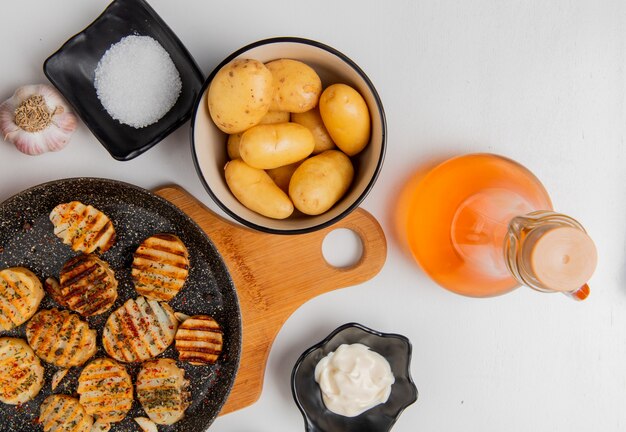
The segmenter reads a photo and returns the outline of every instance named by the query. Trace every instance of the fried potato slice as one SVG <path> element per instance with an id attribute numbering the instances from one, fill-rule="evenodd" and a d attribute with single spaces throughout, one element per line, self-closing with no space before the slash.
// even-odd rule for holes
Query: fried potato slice
<path id="1" fill-rule="evenodd" d="M 179 326 L 175 338 L 175 346 L 178 351 L 180 360 L 196 365 L 212 364 L 216 362 L 222 352 L 223 344 L 223 335 L 220 326 L 212 317 L 205 315 L 197 315 L 184 320 Z"/>
<path id="2" fill-rule="evenodd" d="M 44 432 L 90 432 L 93 425 L 93 419 L 85 410 L 76 398 L 67 395 L 57 394 L 53 394 L 46 398 L 43 402 L 40 408 L 39 422 L 43 425 Z"/>
<path id="3" fill-rule="evenodd" d="M 85 409 L 87 413 L 103 423 L 114 423 L 123 420 L 132 406 L 133 400 L 133 388 L 130 376 L 123 365 L 114 360 L 105 357 L 93 360 L 84 368 L 79 377 L 77 390 L 80 395 L 80 403 Z"/>
<path id="4" fill-rule="evenodd" d="M 155 423 L 163 425 L 171 425 L 182 418 L 191 401 L 191 394 L 188 389 L 190 383 L 185 377 L 184 370 L 178 367 L 173 359 L 165 358 L 145 362 L 137 376 L 137 397 L 147 415 Z"/>
<path id="5" fill-rule="evenodd" d="M 78 201 L 70 202 L 57 205 L 51 212 L 49 217 L 54 227 L 54 234 L 74 250 L 86 253 L 91 253 L 96 251 L 105 252 L 114 244 L 115 238 L 115 230 L 111 221 L 104 213 L 90 205 L 86 205 Z"/>
<path id="6" fill-rule="evenodd" d="M 69 369 L 60 369 L 56 371 L 52 377 L 51 384 L 51 389 L 54 391 L 62 381 L 65 377 L 69 371 Z"/>
<path id="7" fill-rule="evenodd" d="M 50 309 L 40 311 L 27 323 L 26 332 L 28 343 L 42 360 L 62 368 L 67 368 L 84 364 L 96 351 L 96 330 L 91 329 L 87 323 L 81 320 L 78 315 L 65 310 Z"/>
<path id="8" fill-rule="evenodd" d="M 155 357 L 164 351 L 174 340 L 178 324 L 173 311 L 168 304 L 154 300 L 148 300 L 141 296 L 136 299 L 128 299 L 126 303 L 111 314 L 107 320 L 103 332 L 102 341 L 105 351 L 116 360 L 124 362 L 135 362 L 147 360 Z"/>
<path id="9" fill-rule="evenodd" d="M 0 340 L 0 401 L 7 404 L 15 405 L 27 402 L 35 397 L 41 389 L 44 381 L 44 369 L 41 364 L 40 359 L 36 357 L 33 351 L 23 339 L 10 337 L 2 337 Z"/>
<path id="10" fill-rule="evenodd" d="M 39 305 L 45 294 L 40 280 L 33 272 L 26 268 L 22 267 L 13 267 L 0 270 L 0 330 L 8 331 L 22 324 L 32 317 L 38 309 Z"/>
<path id="11" fill-rule="evenodd" d="M 113 305 L 118 295 L 117 289 L 118 282 L 113 271 L 105 261 L 93 254 L 81 254 L 72 258 L 65 263 L 60 273 L 60 299 L 62 303 L 72 310 L 84 316 L 91 316 L 104 313 Z"/>
<path id="12" fill-rule="evenodd" d="M 65 301 L 62 293 L 60 284 L 57 279 L 53 277 L 49 277 L 45 279 L 44 285 L 45 291 L 51 296 L 53 300 L 61 306 L 68 307 Z"/>
<path id="13" fill-rule="evenodd" d="M 131 274 L 136 289 L 139 294 L 151 299 L 169 301 L 181 290 L 188 276 L 189 270 L 189 263 L 188 250 L 180 238 L 172 234 L 156 234 L 144 240 L 133 255 L 133 260 Z"/>

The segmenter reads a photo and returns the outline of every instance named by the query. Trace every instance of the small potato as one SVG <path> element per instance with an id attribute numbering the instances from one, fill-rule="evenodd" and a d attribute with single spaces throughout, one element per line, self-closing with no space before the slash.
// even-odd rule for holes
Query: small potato
<path id="1" fill-rule="evenodd" d="M 304 126 L 294 123 L 277 123 L 279 124 L 260 125 L 254 126 L 243 133 L 239 146 L 239 151 L 242 159 L 252 167 L 262 169 L 271 169 L 286 165 L 302 160 L 311 154 L 314 148 L 314 139 L 310 131 Z"/>
<path id="2" fill-rule="evenodd" d="M 251 167 L 240 159 L 236 159 L 227 163 L 225 167 L 225 179 L 231 191 L 240 202 L 249 209 L 267 217 L 278 219 L 282 219 L 286 218 L 292 214 L 294 209 L 293 205 L 286 193 L 281 190 L 272 180 L 265 171 Z"/>
<path id="3" fill-rule="evenodd" d="M 318 154 L 324 151 L 336 148 L 335 144 L 329 134 L 323 122 L 318 108 L 317 107 L 303 113 L 291 113 L 291 121 L 302 125 L 308 128 L 313 135 L 315 143 L 313 154 Z"/>
<path id="4" fill-rule="evenodd" d="M 287 111 L 268 111 L 266 115 L 262 118 L 258 124 L 270 124 L 281 123 L 290 121 L 290 113 Z"/>
<path id="5" fill-rule="evenodd" d="M 336 145 L 345 153 L 350 156 L 356 155 L 368 144 L 370 137 L 370 117 L 367 105 L 360 93 L 348 85 L 342 84 L 333 84 L 324 90 L 319 101 L 319 109 L 323 122 Z"/>
<path id="6" fill-rule="evenodd" d="M 236 59 L 221 68 L 214 77 L 209 87 L 208 94 L 208 108 L 212 119 L 218 128 L 224 132 L 230 134 L 239 133 L 258 123 L 265 116 L 269 109 L 274 89 L 272 79 L 272 74 L 264 64 L 256 60 L 250 59 Z"/>
<path id="7" fill-rule="evenodd" d="M 322 85 L 321 80 L 315 71 L 311 67 L 300 61 L 289 59 L 279 59 L 266 64 L 267 68 L 271 71 L 273 77 L 274 89 L 274 93 L 270 110 L 279 111 L 285 111 L 298 113 L 308 111 L 317 105 L 322 89 Z"/>
<path id="8" fill-rule="evenodd" d="M 286 193 L 288 193 L 289 185 L 292 175 L 302 162 L 298 162 L 283 166 L 268 170 L 266 170 L 267 173 L 277 186 Z"/>
<path id="9" fill-rule="evenodd" d="M 354 171 L 351 161 L 343 152 L 336 150 L 328 150 L 304 161 L 296 170 L 291 178 L 289 186 L 289 194 L 296 208 L 303 213 L 310 215 L 317 215 L 323 213 L 332 207 L 347 191 L 353 179 Z"/>
<path id="10" fill-rule="evenodd" d="M 260 120 L 258 124 L 273 124 L 278 123 L 289 122 L 290 117 L 290 113 L 285 111 L 268 111 L 266 115 Z M 227 152 L 230 159 L 233 160 L 241 157 L 239 150 L 239 145 L 243 132 L 235 134 L 229 135 L 227 142 Z"/>
<path id="11" fill-rule="evenodd" d="M 228 155 L 231 160 L 241 158 L 239 150 L 239 144 L 243 133 L 239 133 L 235 134 L 229 134 L 227 142 L 227 151 Z"/>

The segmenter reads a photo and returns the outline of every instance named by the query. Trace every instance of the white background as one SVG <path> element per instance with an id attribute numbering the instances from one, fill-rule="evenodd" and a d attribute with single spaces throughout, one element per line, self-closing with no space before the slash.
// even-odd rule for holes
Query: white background
<path id="1" fill-rule="evenodd" d="M 317 1 L 309 4 L 293 1 L 181 1 L 151 0 L 151 4 L 183 41 L 206 75 L 229 53 L 251 42 L 273 36 L 299 36 L 318 40 L 341 50 L 364 69 L 379 91 L 388 120 L 388 149 L 381 177 L 362 206 L 376 216 L 387 233 L 389 249 L 387 263 L 379 275 L 367 283 L 320 296 L 297 310 L 284 325 L 270 353 L 262 396 L 253 406 L 217 419 L 211 429 L 226 432 L 289 432 L 303 430 L 303 420 L 292 399 L 289 383 L 291 369 L 301 352 L 343 323 L 355 321 L 381 331 L 405 334 L 413 343 L 412 375 L 420 393 L 419 400 L 402 414 L 393 431 L 626 431 L 626 106 L 626 3 L 620 0 L 494 1 Z M 599 265 L 591 283 L 590 299 L 578 304 L 559 294 L 543 294 L 524 288 L 495 299 L 470 299 L 449 293 L 429 281 L 400 245 L 392 227 L 396 196 L 404 182 L 416 168 L 456 155 L 477 151 L 499 153 L 523 163 L 540 178 L 550 192 L 556 209 L 580 220 L 595 240 L 599 251 Z M 188 123 L 154 148 L 128 163 L 113 160 L 82 123 L 67 149 L 35 158 L 18 153 L 12 145 L 0 141 L 0 201 L 43 181 L 76 176 L 108 177 L 150 188 L 176 182 L 217 211 L 194 172 L 190 151 Z M 107 6 L 107 1 L 63 0 L 48 1 L 20 0 L 2 4 L 0 97 L 5 100 L 20 85 L 45 81 L 41 64 L 68 38 L 90 23 Z"/>

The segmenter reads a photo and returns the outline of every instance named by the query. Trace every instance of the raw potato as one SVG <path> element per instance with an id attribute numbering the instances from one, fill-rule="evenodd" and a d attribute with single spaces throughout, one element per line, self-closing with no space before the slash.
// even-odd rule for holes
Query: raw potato
<path id="1" fill-rule="evenodd" d="M 250 59 L 236 59 L 221 68 L 214 77 L 209 87 L 208 94 L 208 108 L 212 119 L 219 129 L 228 134 L 239 133 L 258 123 L 268 113 L 273 93 L 272 74 L 264 64 L 256 60 Z"/>
<path id="2" fill-rule="evenodd" d="M 318 215 L 330 209 L 347 191 L 353 179 L 354 171 L 351 161 L 345 154 L 337 150 L 329 150 L 304 161 L 296 170 L 291 179 L 289 187 L 289 194 L 296 208 L 303 213 L 310 215 Z"/>
<path id="3" fill-rule="evenodd" d="M 359 153 L 368 144 L 370 136 L 370 117 L 367 105 L 360 93 L 348 85 L 342 84 L 333 84 L 324 90 L 319 101 L 319 110 L 325 126 L 337 147 L 349 156 L 353 156 Z"/>
<path id="4" fill-rule="evenodd" d="M 280 124 L 259 125 L 251 128 L 242 135 L 239 145 L 239 151 L 242 159 L 252 167 L 262 169 L 271 169 L 286 165 L 302 160 L 311 154 L 315 146 L 313 136 L 307 128 L 295 123 L 278 123 Z"/>
<path id="5" fill-rule="evenodd" d="M 280 111 L 286 111 L 294 113 L 299 113 L 307 111 L 313 108 L 317 105 L 322 89 L 322 84 L 320 79 L 316 72 L 311 67 L 300 61 L 289 59 L 279 59 L 266 64 L 267 68 L 271 71 L 275 88 L 271 105 L 269 110 Z"/>
<path id="6" fill-rule="evenodd" d="M 228 155 L 231 160 L 237 159 L 241 157 L 239 149 L 239 145 L 241 140 L 242 133 L 235 134 L 229 134 L 227 142 L 227 151 Z"/>
<path id="7" fill-rule="evenodd" d="M 315 144 L 313 154 L 318 154 L 324 151 L 336 148 L 336 146 L 323 123 L 318 107 L 303 113 L 291 113 L 291 121 L 302 125 L 308 128 L 313 135 Z"/>
<path id="8" fill-rule="evenodd" d="M 267 173 L 263 170 L 251 167 L 240 159 L 236 159 L 227 163 L 225 167 L 225 175 L 226 181 L 231 191 L 242 204 L 251 210 L 268 217 L 276 219 L 284 219 L 291 215 L 293 211 L 293 205 L 288 196 L 275 184 Z"/>
<path id="9" fill-rule="evenodd" d="M 286 193 L 288 193 L 289 185 L 292 175 L 302 162 L 297 162 L 292 164 L 291 164 L 272 169 L 266 171 L 267 173 L 277 186 Z"/>
<path id="10" fill-rule="evenodd" d="M 271 124 L 289 122 L 290 117 L 290 113 L 285 111 L 268 111 L 268 113 L 260 120 L 258 124 Z M 243 132 L 235 134 L 229 135 L 227 142 L 227 152 L 230 159 L 233 160 L 241 157 L 239 150 L 239 145 Z"/>
<path id="11" fill-rule="evenodd" d="M 266 115 L 262 118 L 258 124 L 273 124 L 278 123 L 289 122 L 290 117 L 290 113 L 287 111 L 268 111 Z"/>

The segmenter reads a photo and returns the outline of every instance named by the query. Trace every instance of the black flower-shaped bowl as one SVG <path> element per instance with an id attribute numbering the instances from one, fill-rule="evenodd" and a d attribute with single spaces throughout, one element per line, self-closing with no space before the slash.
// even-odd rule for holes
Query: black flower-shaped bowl
<path id="1" fill-rule="evenodd" d="M 179 39 L 155 11 L 143 0 L 114 0 L 93 23 L 70 39 L 44 62 L 44 73 L 56 88 L 61 92 L 94 135 L 116 160 L 129 160 L 146 151 L 166 137 L 189 119 L 195 100 L 201 89 L 204 77 L 191 55 Z M 158 42 L 169 54 L 180 75 L 182 86 L 181 92 L 174 106 L 158 121 L 143 128 L 135 128 L 121 123 L 110 116 L 98 98 L 94 85 L 95 70 L 99 61 L 109 47 L 129 35 L 149 36 Z"/>
<path id="2" fill-rule="evenodd" d="M 307 432 L 380 432 L 389 431 L 405 408 L 417 400 L 417 389 L 410 376 L 410 364 L 412 348 L 409 340 L 402 335 L 381 333 L 356 323 L 349 323 L 339 327 L 326 338 L 303 353 L 294 366 L 291 380 L 293 397 L 303 415 Z M 321 391 L 314 377 L 315 367 L 320 360 L 343 344 L 353 344 L 355 343 L 364 344 L 387 359 L 395 378 L 389 398 L 386 403 L 377 406 L 355 417 L 347 417 L 336 414 L 326 408 L 322 399 Z"/>

